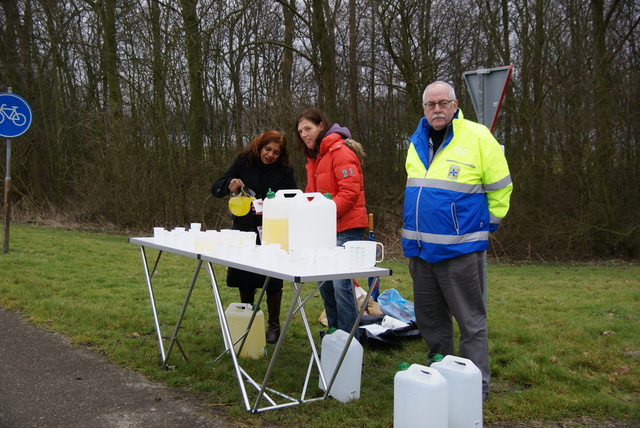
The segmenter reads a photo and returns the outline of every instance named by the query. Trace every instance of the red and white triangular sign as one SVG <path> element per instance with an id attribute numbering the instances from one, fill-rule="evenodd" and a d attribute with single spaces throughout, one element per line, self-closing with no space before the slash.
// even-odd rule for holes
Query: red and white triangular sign
<path id="1" fill-rule="evenodd" d="M 507 85 L 513 69 L 511 65 L 486 69 L 480 67 L 480 69 L 463 73 L 472 102 L 478 118 L 478 122 L 485 125 L 493 132 L 497 119 L 498 114 L 506 92 Z"/>

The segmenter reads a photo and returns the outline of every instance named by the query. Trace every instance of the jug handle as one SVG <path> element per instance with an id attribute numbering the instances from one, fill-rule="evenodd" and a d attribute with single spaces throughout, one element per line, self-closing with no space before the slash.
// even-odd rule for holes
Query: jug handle
<path id="1" fill-rule="evenodd" d="M 380 245 L 380 251 L 379 253 L 381 258 L 378 261 L 376 258 L 376 263 L 381 262 L 384 260 L 384 245 L 380 242 L 376 242 L 376 245 Z M 378 251 L 376 254 L 378 255 Z"/>
<path id="2" fill-rule="evenodd" d="M 294 196 L 299 193 L 303 193 L 302 190 L 298 189 L 281 189 L 276 192 L 276 196 L 281 195 L 284 197 L 288 197 L 285 195 L 294 195 Z"/>

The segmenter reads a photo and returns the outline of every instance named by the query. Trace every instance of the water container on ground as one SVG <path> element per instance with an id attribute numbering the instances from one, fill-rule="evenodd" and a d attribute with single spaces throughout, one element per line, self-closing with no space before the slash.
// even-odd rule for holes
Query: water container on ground
<path id="1" fill-rule="evenodd" d="M 347 352 L 330 391 L 330 395 L 337 400 L 341 402 L 346 402 L 352 400 L 359 399 L 360 395 L 361 379 L 363 356 L 363 349 L 361 344 L 354 338 L 351 342 Z M 323 337 L 321 345 L 321 365 L 327 384 L 330 382 L 340 357 L 346 345 L 349 334 L 339 329 L 334 332 Z M 326 390 L 321 378 L 319 380 L 319 386 L 322 390 Z"/>
<path id="2" fill-rule="evenodd" d="M 447 380 L 449 387 L 449 428 L 482 428 L 482 376 L 481 372 L 478 368 L 471 360 L 451 355 L 447 355 L 439 362 L 432 363 L 431 367 L 437 369 Z"/>
<path id="3" fill-rule="evenodd" d="M 419 427 L 440 428 L 447 428 L 448 422 L 448 387 L 447 380 L 435 369 L 423 365 L 413 364 L 406 370 L 397 372 L 394 378 L 394 428 L 412 428 Z"/>
<path id="4" fill-rule="evenodd" d="M 260 309 L 256 314 L 251 329 L 248 334 L 239 356 L 242 357 L 248 357 L 256 359 L 266 354 L 266 342 L 265 333 L 264 314 Z M 250 304 L 240 303 L 231 303 L 225 311 L 225 314 L 233 342 L 236 342 L 246 331 L 253 312 L 253 308 Z M 240 350 L 241 340 L 234 347 L 236 353 Z"/>

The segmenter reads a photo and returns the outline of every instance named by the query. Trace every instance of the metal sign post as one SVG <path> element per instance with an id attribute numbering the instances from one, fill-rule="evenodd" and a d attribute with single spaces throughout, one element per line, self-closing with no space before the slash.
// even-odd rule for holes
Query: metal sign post
<path id="1" fill-rule="evenodd" d="M 463 73 L 479 123 L 484 124 L 493 133 L 496 123 L 498 114 L 506 92 L 507 85 L 513 69 L 512 66 L 499 67 L 486 69 L 481 67 L 480 69 Z M 481 285 L 484 291 L 483 297 L 486 308 L 488 296 L 487 271 L 487 252 L 483 251 L 482 259 Z"/>
<path id="2" fill-rule="evenodd" d="M 0 137 L 7 138 L 6 159 L 5 185 L 4 194 L 4 224 L 3 247 L 3 253 L 8 253 L 9 249 L 10 218 L 11 208 L 10 204 L 11 188 L 10 162 L 11 158 L 11 138 L 15 138 L 25 133 L 30 128 L 32 117 L 31 108 L 27 102 L 21 97 L 12 93 L 9 87 L 7 93 L 0 93 Z"/>
<path id="3" fill-rule="evenodd" d="M 8 253 L 9 249 L 10 218 L 10 204 L 11 182 L 10 170 L 11 148 L 11 140 L 7 138 L 6 155 L 6 166 L 4 194 L 4 223 L 3 246 L 3 253 Z"/>

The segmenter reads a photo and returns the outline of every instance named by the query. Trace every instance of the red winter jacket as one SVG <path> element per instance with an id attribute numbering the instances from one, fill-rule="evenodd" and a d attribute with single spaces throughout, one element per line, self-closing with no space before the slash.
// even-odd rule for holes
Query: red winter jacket
<path id="1" fill-rule="evenodd" d="M 368 219 L 365 205 L 364 184 L 363 174 L 360 161 L 354 151 L 345 145 L 343 137 L 337 133 L 330 133 L 323 138 L 317 158 L 308 157 L 306 166 L 307 178 L 306 192 L 330 193 L 337 209 L 337 232 L 355 228 L 364 228 L 368 226 Z"/>

